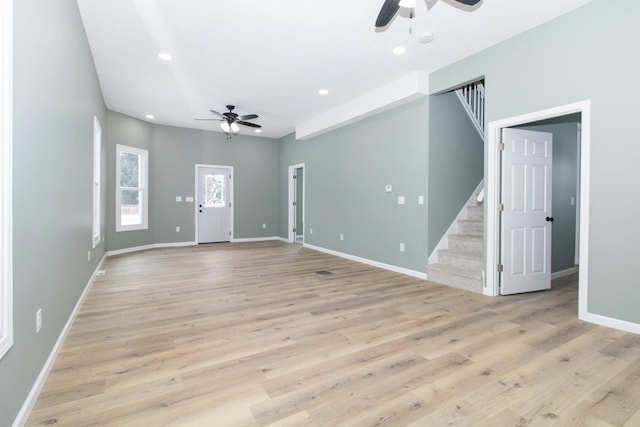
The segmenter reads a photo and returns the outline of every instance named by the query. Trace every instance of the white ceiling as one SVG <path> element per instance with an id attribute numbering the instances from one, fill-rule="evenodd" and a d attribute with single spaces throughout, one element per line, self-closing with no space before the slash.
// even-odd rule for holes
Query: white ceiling
<path id="1" fill-rule="evenodd" d="M 294 131 L 296 126 L 414 71 L 431 72 L 593 0 L 486 0 L 471 8 L 449 0 L 418 0 L 415 19 L 400 15 L 383 31 L 376 31 L 373 24 L 384 0 L 78 0 L 107 107 L 112 110 L 145 120 L 145 114 L 154 114 L 154 123 L 220 131 L 218 122 L 198 122 L 193 119 L 213 117 L 209 109 L 225 112 L 225 105 L 234 104 L 239 114 L 255 113 L 261 117 L 253 122 L 263 125 L 262 136 L 278 138 Z M 434 42 L 422 45 L 417 39 L 423 32 L 433 32 Z M 407 46 L 407 52 L 401 56 L 392 55 L 392 49 L 399 45 Z M 160 52 L 169 52 L 174 60 L 165 63 L 157 57 Z M 255 135 L 251 128 L 243 128 L 241 134 Z M 329 89 L 329 95 L 319 96 L 318 89 Z"/>

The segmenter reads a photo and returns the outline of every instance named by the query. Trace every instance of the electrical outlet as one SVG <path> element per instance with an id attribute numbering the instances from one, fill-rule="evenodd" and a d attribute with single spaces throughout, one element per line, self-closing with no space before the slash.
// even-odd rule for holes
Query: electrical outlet
<path id="1" fill-rule="evenodd" d="M 344 234 L 342 233 L 340 233 L 340 239 L 341 241 L 344 240 Z"/>
<path id="2" fill-rule="evenodd" d="M 400 243 L 400 251 L 403 252 L 405 251 L 405 245 L 404 243 Z"/>
<path id="3" fill-rule="evenodd" d="M 398 204 L 400 205 L 404 205 L 405 203 L 405 196 L 398 196 Z"/>
<path id="4" fill-rule="evenodd" d="M 176 232 L 180 232 L 180 226 L 176 226 L 175 229 Z"/>
<path id="5" fill-rule="evenodd" d="M 313 228 L 310 228 L 310 232 L 309 232 L 312 236 L 313 232 Z"/>
<path id="6" fill-rule="evenodd" d="M 385 186 L 385 192 L 389 193 L 392 192 L 392 185 L 388 184 L 386 185 Z"/>
<path id="7" fill-rule="evenodd" d="M 36 333 L 39 333 L 42 327 L 42 310 L 43 309 L 39 308 L 36 313 Z"/>
<path id="8" fill-rule="evenodd" d="M 92 261 L 91 260 L 91 252 L 89 249 L 88 254 L 88 262 Z"/>
<path id="9" fill-rule="evenodd" d="M 263 223 L 262 226 L 263 229 L 266 229 L 266 223 Z"/>
<path id="10" fill-rule="evenodd" d="M 424 205 L 424 196 L 419 196 L 418 199 L 418 204 L 420 205 Z"/>

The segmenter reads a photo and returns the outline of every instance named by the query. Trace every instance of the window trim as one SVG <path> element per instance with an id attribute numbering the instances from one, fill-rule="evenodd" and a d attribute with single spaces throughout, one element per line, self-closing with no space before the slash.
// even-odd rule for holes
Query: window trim
<path id="1" fill-rule="evenodd" d="M 139 230 L 148 229 L 148 151 L 144 149 L 117 144 L 116 147 L 116 201 L 116 232 Z M 135 154 L 140 156 L 140 164 L 139 166 L 141 178 L 141 187 L 131 189 L 141 191 L 142 195 L 140 199 L 140 204 L 142 212 L 142 224 L 121 225 L 121 201 L 122 189 L 120 185 L 120 159 L 121 153 L 128 153 Z"/>
<path id="2" fill-rule="evenodd" d="M 0 51 L 0 117 L 2 133 L 0 131 L 0 164 L 2 168 L 0 191 L 0 360 L 8 352 L 13 345 L 13 221 L 12 213 L 13 163 L 13 73 L 13 0 L 1 0 L 0 5 L 0 20 L 2 28 Z"/>
<path id="3" fill-rule="evenodd" d="M 101 242 L 101 187 L 101 151 L 102 147 L 101 134 L 101 126 L 97 116 L 94 116 L 93 145 L 93 201 L 92 224 L 92 237 L 93 249 Z"/>

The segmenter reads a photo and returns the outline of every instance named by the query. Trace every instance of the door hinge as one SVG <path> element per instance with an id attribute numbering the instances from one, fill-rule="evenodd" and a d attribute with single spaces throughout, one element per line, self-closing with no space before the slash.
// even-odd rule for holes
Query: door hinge
<path id="1" fill-rule="evenodd" d="M 231 230 L 229 230 L 229 236 L 231 236 Z"/>
<path id="2" fill-rule="evenodd" d="M 296 203 L 298 202 L 294 201 L 292 202 L 293 206 L 296 206 L 298 204 Z"/>
<path id="3" fill-rule="evenodd" d="M 497 267 L 497 271 L 501 273 L 501 271 L 502 273 L 504 269 L 503 264 L 498 264 Z"/>
<path id="4" fill-rule="evenodd" d="M 229 207 L 231 207 L 231 203 L 229 203 Z"/>
<path id="5" fill-rule="evenodd" d="M 498 150 L 500 151 L 504 151 L 505 147 L 505 144 L 503 142 L 499 142 L 501 143 L 498 143 Z"/>
<path id="6" fill-rule="evenodd" d="M 498 210 L 499 212 L 503 212 L 505 207 L 503 203 L 499 203 L 501 204 L 498 204 Z"/>
<path id="7" fill-rule="evenodd" d="M 229 173 L 229 179 L 233 178 L 232 177 L 231 173 L 230 175 Z"/>

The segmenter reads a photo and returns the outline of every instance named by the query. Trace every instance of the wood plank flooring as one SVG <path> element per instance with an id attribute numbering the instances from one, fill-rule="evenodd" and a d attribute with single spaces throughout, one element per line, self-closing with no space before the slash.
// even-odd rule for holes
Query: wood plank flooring
<path id="1" fill-rule="evenodd" d="M 576 279 L 555 283 L 551 291 L 506 297 L 489 298 L 327 255 L 298 245 L 273 242 L 202 245 L 190 248 L 158 249 L 108 258 L 103 265 L 107 275 L 96 278 L 26 425 L 35 426 L 503 426 L 640 426 L 640 337 L 578 321 Z"/>

